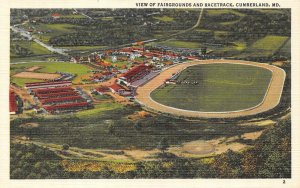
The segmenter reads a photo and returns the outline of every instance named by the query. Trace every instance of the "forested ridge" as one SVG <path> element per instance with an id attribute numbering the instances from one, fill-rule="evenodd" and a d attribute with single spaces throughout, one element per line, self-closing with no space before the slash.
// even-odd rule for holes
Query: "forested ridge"
<path id="1" fill-rule="evenodd" d="M 273 127 L 265 131 L 255 142 L 252 148 L 241 152 L 234 152 L 230 150 L 222 154 L 209 159 L 197 160 L 182 158 L 166 152 L 160 153 L 158 161 L 150 161 L 136 162 L 134 170 L 123 173 L 118 173 L 106 167 L 98 171 L 93 172 L 91 171 L 69 172 L 64 169 L 61 162 L 63 159 L 59 157 L 56 153 L 46 148 L 37 146 L 32 144 L 28 145 L 18 144 L 11 144 L 11 179 L 18 179 L 61 178 L 154 178 L 287 178 L 291 177 L 291 126 L 290 119 L 286 120 L 282 120 Z M 63 150 L 68 148 L 61 148 Z"/>

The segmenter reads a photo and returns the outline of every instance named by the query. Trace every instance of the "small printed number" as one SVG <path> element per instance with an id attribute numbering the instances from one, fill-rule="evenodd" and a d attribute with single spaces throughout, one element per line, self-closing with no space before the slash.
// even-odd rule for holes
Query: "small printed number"
<path id="1" fill-rule="evenodd" d="M 286 183 L 284 179 L 283 182 L 284 185 Z"/>

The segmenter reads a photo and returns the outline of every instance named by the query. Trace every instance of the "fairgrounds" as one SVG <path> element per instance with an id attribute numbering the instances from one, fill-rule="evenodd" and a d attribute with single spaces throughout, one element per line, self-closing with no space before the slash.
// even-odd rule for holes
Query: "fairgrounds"
<path id="1" fill-rule="evenodd" d="M 177 116 L 191 117 L 196 118 L 231 118 L 245 116 L 253 115 L 267 111 L 275 107 L 279 104 L 282 92 L 285 79 L 285 71 L 277 67 L 267 64 L 238 60 L 225 60 L 209 60 L 193 61 L 172 66 L 162 72 L 157 76 L 144 85 L 140 87 L 138 87 L 137 91 L 136 100 L 145 107 L 155 111 L 170 114 Z M 151 92 L 160 86 L 164 84 L 165 80 L 171 78 L 173 74 L 181 71 L 190 66 L 205 64 L 212 64 L 215 63 L 219 63 L 238 64 L 255 66 L 267 69 L 272 72 L 272 78 L 266 93 L 262 102 L 257 105 L 253 107 L 242 110 L 235 111 L 213 112 L 203 112 L 199 111 L 185 110 L 164 105 L 157 102 L 153 100 L 150 96 Z"/>

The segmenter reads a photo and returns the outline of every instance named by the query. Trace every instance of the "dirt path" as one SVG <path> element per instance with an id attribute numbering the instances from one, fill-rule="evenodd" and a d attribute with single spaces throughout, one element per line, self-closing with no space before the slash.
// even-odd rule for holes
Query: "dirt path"
<path id="1" fill-rule="evenodd" d="M 275 107 L 279 104 L 284 83 L 286 74 L 285 75 L 285 71 L 277 67 L 267 64 L 238 60 L 203 60 L 199 61 L 193 61 L 176 65 L 169 68 L 164 71 L 147 83 L 141 87 L 137 88 L 137 93 L 136 100 L 141 104 L 147 108 L 157 111 L 174 115 L 179 116 L 191 117 L 202 118 L 230 118 L 244 116 L 252 115 L 264 112 L 269 110 Z M 264 100 L 258 105 L 252 108 L 247 109 L 238 111 L 224 112 L 203 112 L 186 110 L 175 108 L 161 104 L 155 101 L 150 97 L 150 93 L 157 88 L 163 84 L 165 80 L 171 77 L 173 73 L 176 73 L 186 68 L 187 67 L 202 64 L 211 64 L 214 63 L 229 63 L 250 65 L 264 68 L 272 71 L 272 78 Z"/>
<path id="2" fill-rule="evenodd" d="M 10 85 L 10 89 L 16 93 L 18 95 L 24 100 L 28 101 L 31 105 L 35 105 L 36 104 L 32 97 L 32 96 L 29 95 L 26 90 L 23 90 L 19 88 L 12 85 Z"/>

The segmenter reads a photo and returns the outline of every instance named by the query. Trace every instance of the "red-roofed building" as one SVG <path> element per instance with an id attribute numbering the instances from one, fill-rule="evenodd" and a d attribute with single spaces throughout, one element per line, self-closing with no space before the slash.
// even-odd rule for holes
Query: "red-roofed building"
<path id="1" fill-rule="evenodd" d="M 50 16 L 55 19 L 61 18 L 59 17 L 62 16 L 58 13 L 54 13 Z"/>
<path id="2" fill-rule="evenodd" d="M 14 92 L 12 91 L 10 91 L 9 96 L 9 108 L 10 114 L 16 114 L 18 110 L 17 104 L 16 101 L 16 96 Z"/>
<path id="3" fill-rule="evenodd" d="M 70 87 L 59 87 L 57 88 L 51 88 L 35 89 L 32 90 L 32 93 L 37 94 L 43 94 L 54 93 L 65 92 L 69 91 L 73 91 L 74 89 Z"/>
<path id="4" fill-rule="evenodd" d="M 107 87 L 103 86 L 103 87 L 94 88 L 96 89 L 94 91 L 101 95 L 107 92 L 111 91 L 109 87 Z"/>
<path id="5" fill-rule="evenodd" d="M 44 99 L 40 100 L 40 101 L 42 105 L 60 104 L 70 103 L 79 102 L 83 102 L 86 100 L 84 99 L 80 96 L 69 96 L 71 97 L 67 97 L 53 98 Z"/>
<path id="6" fill-rule="evenodd" d="M 90 106 L 91 105 L 87 102 L 80 102 L 78 103 L 74 103 L 64 104 L 49 106 L 44 106 L 44 109 L 50 113 L 61 112 L 66 112 L 71 111 L 84 109 L 88 109 Z"/>
<path id="7" fill-rule="evenodd" d="M 36 94 L 36 96 L 39 100 L 42 99 L 54 98 L 61 97 L 74 96 L 78 96 L 78 93 L 74 91 L 70 91 L 66 92 L 60 92 L 56 93 L 42 94 Z"/>
<path id="8" fill-rule="evenodd" d="M 122 94 L 125 90 L 125 89 L 121 87 L 121 86 L 117 84 L 113 84 L 113 85 L 107 87 L 111 90 L 111 92 L 119 94 Z"/>
<path id="9" fill-rule="evenodd" d="M 150 73 L 151 69 L 151 67 L 146 65 L 142 63 L 142 64 L 136 66 L 132 68 L 122 76 L 118 79 L 118 83 L 123 84 L 127 85 L 125 86 L 130 86 L 131 83 L 138 80 L 143 78 L 145 76 Z"/>
<path id="10" fill-rule="evenodd" d="M 72 82 L 70 81 L 58 81 L 54 82 L 39 82 L 29 83 L 25 83 L 25 88 L 28 89 L 34 89 L 45 88 L 49 88 L 62 87 L 71 86 L 72 84 Z"/>

